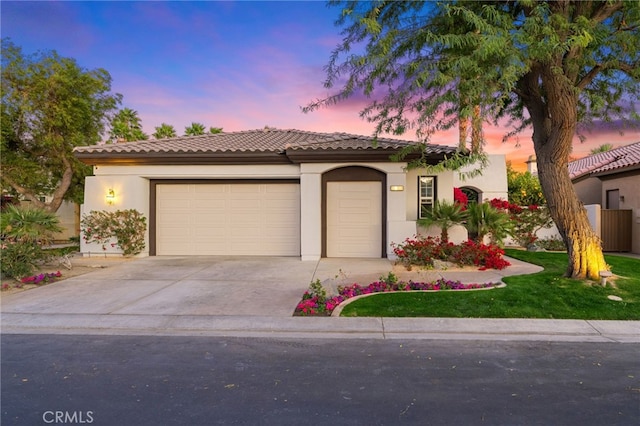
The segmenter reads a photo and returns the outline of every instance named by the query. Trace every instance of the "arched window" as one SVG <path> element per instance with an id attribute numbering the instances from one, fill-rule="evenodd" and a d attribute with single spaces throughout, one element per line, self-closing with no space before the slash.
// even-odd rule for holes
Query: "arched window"
<path id="1" fill-rule="evenodd" d="M 477 190 L 473 188 L 469 187 L 461 187 L 460 190 L 467 196 L 469 204 L 470 203 L 476 203 L 481 202 L 481 193 Z"/>

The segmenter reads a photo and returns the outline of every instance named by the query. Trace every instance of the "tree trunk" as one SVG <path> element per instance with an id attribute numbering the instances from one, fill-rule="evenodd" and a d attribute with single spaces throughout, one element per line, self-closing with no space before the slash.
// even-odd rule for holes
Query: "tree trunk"
<path id="1" fill-rule="evenodd" d="M 471 151 L 472 153 L 477 154 L 482 152 L 482 122 L 481 109 L 479 105 L 475 105 L 473 110 L 472 121 Z"/>
<path id="2" fill-rule="evenodd" d="M 539 178 L 553 219 L 567 247 L 569 260 L 566 276 L 574 278 L 599 280 L 599 272 L 608 269 L 602 252 L 600 240 L 592 229 L 583 205 L 578 198 L 568 174 L 567 162 L 549 158 L 551 150 L 546 148 L 552 144 L 548 144 L 540 149 L 536 149 L 536 154 L 538 161 Z"/>
<path id="3" fill-rule="evenodd" d="M 562 63 L 562 55 L 551 62 L 534 66 L 519 82 L 519 93 L 529 113 L 533 127 L 533 140 L 537 162 L 539 179 L 551 216 L 557 227 L 567 248 L 569 258 L 566 276 L 579 279 L 599 280 L 599 271 L 608 270 L 602 251 L 600 240 L 593 231 L 582 203 L 579 199 L 569 175 L 568 162 L 577 125 L 578 91 L 565 76 L 557 72 Z"/>

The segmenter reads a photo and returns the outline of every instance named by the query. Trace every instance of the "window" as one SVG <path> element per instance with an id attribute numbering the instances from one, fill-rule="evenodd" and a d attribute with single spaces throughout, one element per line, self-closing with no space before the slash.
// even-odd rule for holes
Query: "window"
<path id="1" fill-rule="evenodd" d="M 419 176 L 418 180 L 419 198 L 419 207 L 418 218 L 420 219 L 424 218 L 424 212 L 432 209 L 434 205 L 435 199 L 435 187 L 436 177 L 432 176 Z"/>
<path id="2" fill-rule="evenodd" d="M 466 195 L 469 203 L 477 203 L 481 202 L 480 193 L 480 192 L 470 187 L 460 187 L 461 191 Z"/>

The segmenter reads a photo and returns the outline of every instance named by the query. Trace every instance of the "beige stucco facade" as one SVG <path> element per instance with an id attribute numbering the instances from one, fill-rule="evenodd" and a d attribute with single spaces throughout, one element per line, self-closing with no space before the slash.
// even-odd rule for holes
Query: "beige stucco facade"
<path id="1" fill-rule="evenodd" d="M 336 169 L 354 167 L 362 167 L 382 172 L 386 177 L 383 188 L 386 214 L 384 226 L 386 257 L 394 258 L 392 244 L 401 242 L 417 234 L 416 223 L 419 205 L 418 188 L 418 176 L 431 175 L 424 169 L 406 170 L 407 163 L 393 162 L 320 163 L 245 165 L 102 165 L 94 167 L 94 175 L 87 178 L 85 186 L 85 203 L 82 210 L 83 214 L 96 210 L 113 211 L 127 209 L 137 209 L 149 220 L 151 214 L 152 181 L 219 180 L 268 180 L 289 179 L 300 180 L 300 256 L 302 260 L 318 260 L 322 255 L 323 234 L 322 227 L 323 175 Z M 489 197 L 506 198 L 507 190 L 504 156 L 490 156 L 493 166 L 486 169 L 482 176 L 464 182 L 478 188 Z M 451 170 L 436 174 L 436 193 L 439 200 L 453 201 L 453 188 L 458 181 Z M 81 241 L 81 251 L 86 255 L 118 255 L 119 249 L 108 244 L 103 247 Z M 466 229 L 452 231 L 452 239 L 466 240 Z M 116 196 L 110 205 L 107 201 L 106 195 L 111 188 Z M 148 255 L 151 229 L 147 229 L 146 251 L 140 255 Z M 439 230 L 432 230 L 433 235 L 439 235 Z"/>

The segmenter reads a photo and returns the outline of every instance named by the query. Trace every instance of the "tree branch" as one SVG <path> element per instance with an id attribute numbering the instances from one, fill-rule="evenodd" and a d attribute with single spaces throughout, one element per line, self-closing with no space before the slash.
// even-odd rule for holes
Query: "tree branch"
<path id="1" fill-rule="evenodd" d="M 36 207 L 41 208 L 45 208 L 46 204 L 40 201 L 36 194 L 14 181 L 3 173 L 0 177 L 3 180 L 7 183 L 19 193 L 32 202 Z"/>
<path id="2" fill-rule="evenodd" d="M 586 88 L 597 75 L 598 73 L 604 69 L 604 67 L 600 64 L 598 64 L 592 68 L 578 83 L 576 86 L 578 89 L 583 90 Z"/>

